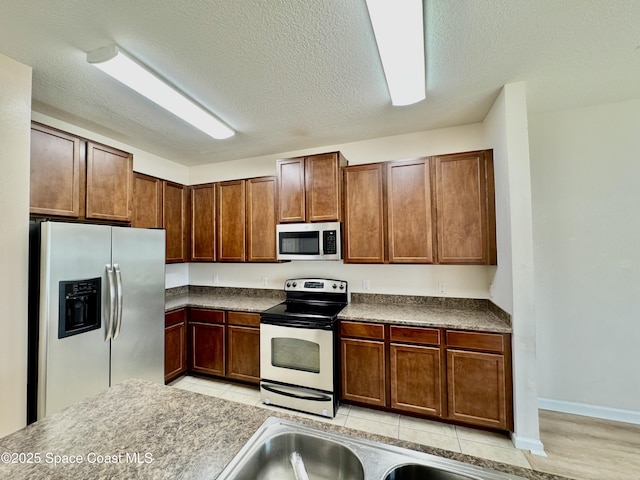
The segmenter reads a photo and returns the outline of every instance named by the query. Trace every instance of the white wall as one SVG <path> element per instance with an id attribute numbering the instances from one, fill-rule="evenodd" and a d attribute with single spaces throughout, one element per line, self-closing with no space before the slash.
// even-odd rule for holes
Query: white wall
<path id="1" fill-rule="evenodd" d="M 494 163 L 496 187 L 496 210 L 498 265 L 491 289 L 492 299 L 496 304 L 512 314 L 512 354 L 514 405 L 514 442 L 517 447 L 527 449 L 540 454 L 544 454 L 539 437 L 536 372 L 536 321 L 534 313 L 533 272 L 533 249 L 530 174 L 525 83 L 506 84 L 485 120 L 486 133 L 494 148 Z"/>
<path id="2" fill-rule="evenodd" d="M 188 282 L 192 285 L 213 285 L 255 288 L 265 288 L 263 278 L 267 277 L 266 288 L 282 288 L 285 279 L 303 276 L 315 276 L 349 280 L 351 292 L 364 292 L 362 280 L 369 280 L 368 293 L 384 293 L 444 296 L 470 298 L 488 298 L 490 283 L 496 267 L 485 266 L 389 265 L 346 265 L 341 262 L 295 262 L 280 264 L 190 264 Z M 481 123 L 457 127 L 395 136 L 292 152 L 195 167 L 190 169 L 190 180 L 191 184 L 276 174 L 276 159 L 338 150 L 342 152 L 350 165 L 491 148 L 485 137 L 484 127 Z M 172 266 L 168 271 L 172 278 L 167 284 L 176 283 L 183 273 Z M 441 281 L 447 284 L 446 296 L 438 293 L 438 285 Z"/>
<path id="3" fill-rule="evenodd" d="M 276 174 L 276 163 L 278 159 L 340 150 L 351 165 L 378 162 L 433 155 L 469 151 L 490 148 L 485 141 L 482 123 L 463 126 L 374 139 L 350 143 L 324 146 L 312 149 L 284 152 L 276 154 L 194 167 L 190 168 L 190 184 L 195 184 Z"/>
<path id="4" fill-rule="evenodd" d="M 535 292 L 538 332 L 539 389 L 542 407 L 640 423 L 640 213 L 640 99 L 624 102 L 530 116 L 533 199 L 535 276 Z"/>
<path id="5" fill-rule="evenodd" d="M 0 207 L 3 225 L 0 231 L 0 263 L 4 271 L 0 278 L 0 385 L 0 438 L 26 425 L 27 330 L 28 262 L 29 235 L 28 230 L 29 206 L 31 86 L 31 68 L 0 54 L 0 167 L 2 171 L 0 178 Z"/>

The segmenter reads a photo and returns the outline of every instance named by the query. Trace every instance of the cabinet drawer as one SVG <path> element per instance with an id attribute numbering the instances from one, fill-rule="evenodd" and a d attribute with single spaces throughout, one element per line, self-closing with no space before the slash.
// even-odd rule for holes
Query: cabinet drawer
<path id="1" fill-rule="evenodd" d="M 167 327 L 181 323 L 186 322 L 186 309 L 182 308 L 183 309 L 176 310 L 165 314 L 165 327 Z"/>
<path id="2" fill-rule="evenodd" d="M 227 319 L 229 324 L 234 325 L 241 325 L 248 326 L 259 327 L 260 323 L 260 315 L 256 313 L 238 312 L 229 311 L 227 314 Z"/>
<path id="3" fill-rule="evenodd" d="M 423 328 L 403 327 L 391 325 L 390 330 L 390 340 L 394 342 L 415 343 L 419 344 L 440 345 L 440 330 L 433 328 Z"/>
<path id="4" fill-rule="evenodd" d="M 478 350 L 502 353 L 505 351 L 505 336 L 501 334 L 461 331 L 447 331 L 446 336 L 447 346 L 465 349 Z"/>
<path id="5" fill-rule="evenodd" d="M 384 340 L 384 325 L 380 324 L 374 324 L 350 322 L 341 322 L 340 328 L 341 336 L 348 337 L 366 338 Z"/>
<path id="6" fill-rule="evenodd" d="M 215 310 L 195 309 L 191 308 L 189 314 L 189 322 L 214 323 L 224 323 L 224 312 L 220 310 Z"/>

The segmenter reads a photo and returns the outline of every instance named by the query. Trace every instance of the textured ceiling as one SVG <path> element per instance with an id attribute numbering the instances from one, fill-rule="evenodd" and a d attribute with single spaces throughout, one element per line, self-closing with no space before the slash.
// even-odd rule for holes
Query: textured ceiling
<path id="1" fill-rule="evenodd" d="M 364 0 L 91 0 L 0 0 L 0 53 L 33 67 L 33 110 L 73 123 L 185 165 L 197 165 L 482 121 L 504 83 L 527 81 L 529 110 L 537 112 L 640 97 L 640 0 L 425 0 L 427 99 L 408 107 L 391 107 Z M 114 42 L 220 117 L 239 133 L 227 140 L 215 141 L 122 86 L 86 62 L 86 53 Z"/>

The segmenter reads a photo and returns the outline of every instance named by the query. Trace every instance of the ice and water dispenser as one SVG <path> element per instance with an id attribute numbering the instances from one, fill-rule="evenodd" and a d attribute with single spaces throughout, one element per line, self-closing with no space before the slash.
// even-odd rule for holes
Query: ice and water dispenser
<path id="1" fill-rule="evenodd" d="M 101 328 L 101 278 L 97 278 L 71 281 L 59 281 L 59 319 L 58 338 L 60 339 L 92 330 Z"/>

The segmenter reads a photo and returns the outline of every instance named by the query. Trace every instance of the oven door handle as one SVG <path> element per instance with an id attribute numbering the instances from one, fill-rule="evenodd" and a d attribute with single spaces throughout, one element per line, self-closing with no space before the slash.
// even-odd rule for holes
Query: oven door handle
<path id="1" fill-rule="evenodd" d="M 268 384 L 262 383 L 261 387 L 266 390 L 273 393 L 299 399 L 314 401 L 331 401 L 332 399 L 330 395 L 320 394 L 313 396 L 300 395 L 280 390 L 273 386 Z"/>

